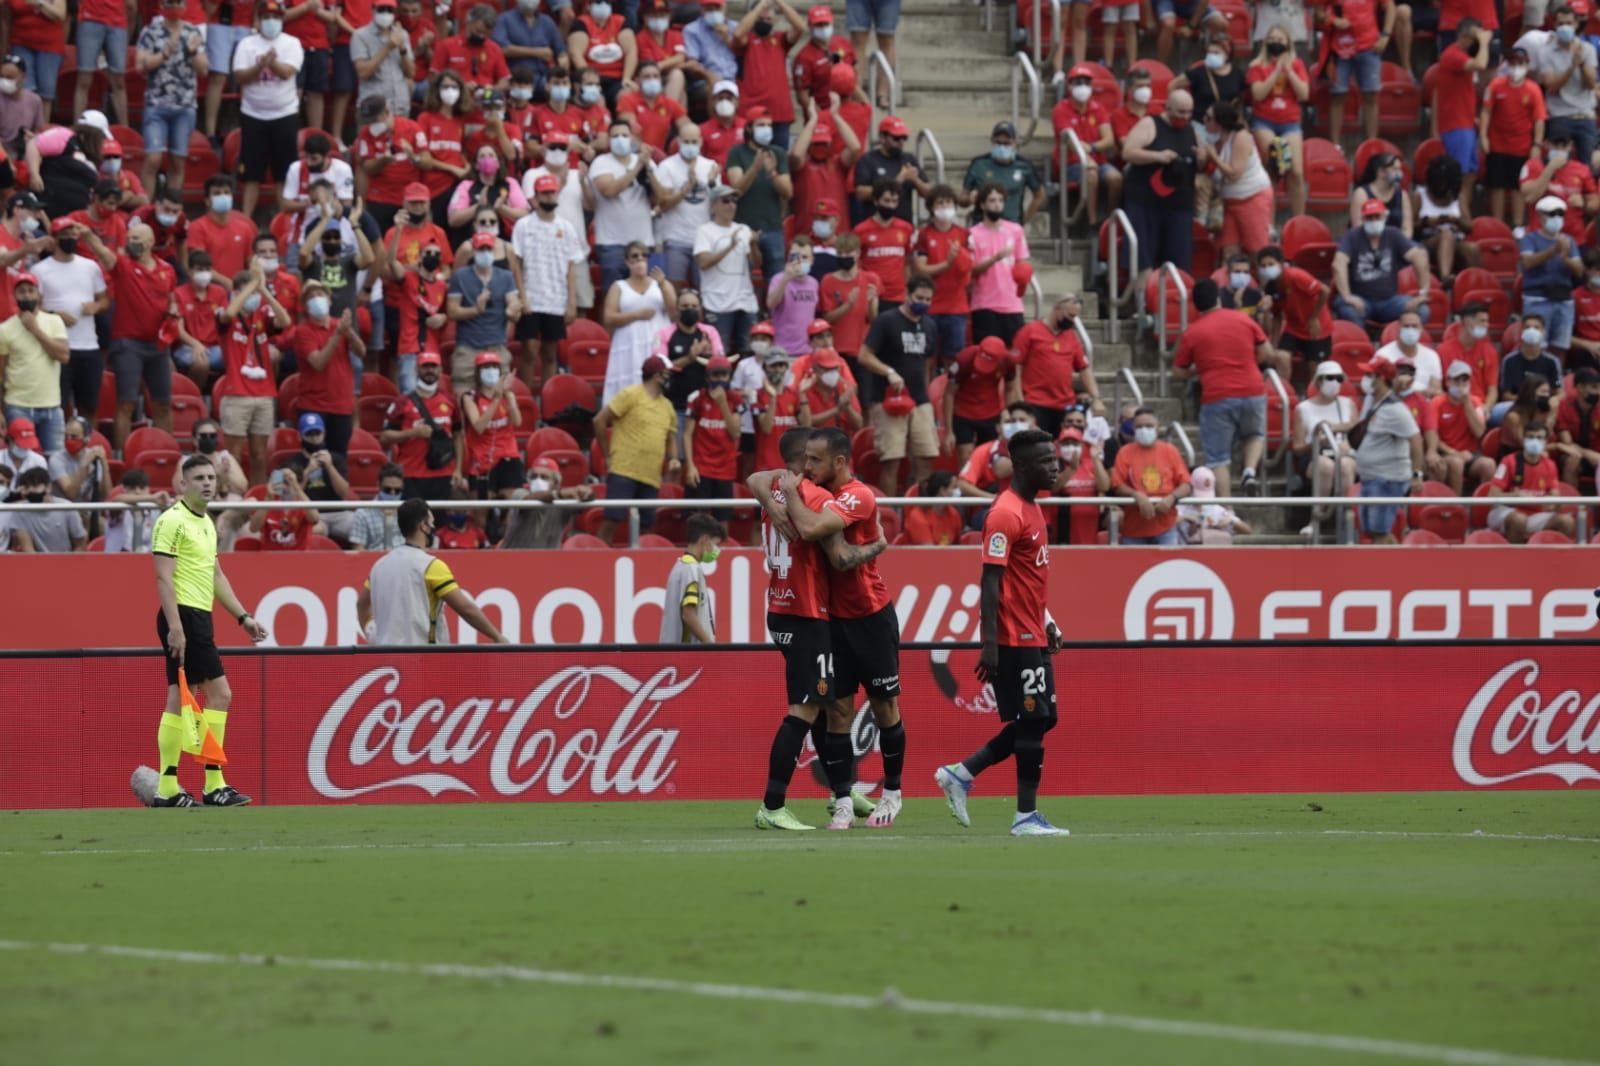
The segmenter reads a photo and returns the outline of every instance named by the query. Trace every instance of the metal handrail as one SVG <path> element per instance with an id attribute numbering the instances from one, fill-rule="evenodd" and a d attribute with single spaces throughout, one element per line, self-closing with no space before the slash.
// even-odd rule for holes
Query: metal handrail
<path id="1" fill-rule="evenodd" d="M 1042 67 L 1044 58 L 1042 50 L 1043 35 L 1041 32 L 1042 0 L 1032 0 L 1033 16 L 1031 37 L 1032 57 L 1035 67 Z M 1056 45 L 1061 42 L 1062 25 L 1061 0 L 1049 0 L 1051 11 L 1051 42 Z"/>
<path id="2" fill-rule="evenodd" d="M 1090 159 L 1087 150 L 1074 130 L 1069 127 L 1062 130 L 1057 162 L 1057 177 L 1059 184 L 1059 210 L 1062 238 L 1060 244 L 1060 262 L 1066 264 L 1068 255 L 1068 236 L 1069 224 L 1073 214 L 1070 203 L 1069 156 L 1076 156 L 1081 175 L 1087 175 Z M 1080 208 L 1087 204 L 1086 182 L 1080 189 Z M 1087 213 L 1092 217 L 1092 210 Z"/>
<path id="3" fill-rule="evenodd" d="M 984 12 L 984 31 L 987 33 L 993 31 L 993 6 L 994 0 L 983 0 Z"/>
<path id="4" fill-rule="evenodd" d="M 918 166 L 922 166 L 924 145 L 932 150 L 934 160 L 935 184 L 944 184 L 946 176 L 946 159 L 936 135 L 932 129 L 925 127 L 918 130 L 914 143 L 914 158 Z"/>
<path id="5" fill-rule="evenodd" d="M 1033 304 L 1033 319 L 1038 321 L 1042 316 L 1045 298 L 1042 286 L 1036 277 L 1029 280 L 1028 291 Z"/>
<path id="6" fill-rule="evenodd" d="M 1092 370 L 1094 362 L 1094 345 L 1087 329 L 1083 324 L 1081 316 L 1076 316 L 1071 320 L 1074 330 L 1084 351 L 1086 361 Z"/>
<path id="7" fill-rule="evenodd" d="M 1279 399 L 1282 411 L 1281 420 L 1281 437 L 1278 457 L 1282 459 L 1286 483 L 1291 471 L 1292 416 L 1289 394 L 1279 374 L 1271 367 L 1263 367 L 1263 378 Z"/>
<path id="8" fill-rule="evenodd" d="M 1011 117 L 1013 127 L 1018 129 L 1017 146 L 1019 150 L 1031 141 L 1039 121 L 1042 104 L 1042 89 L 1037 69 L 1024 51 L 1014 52 L 1011 73 Z M 1021 81 L 1024 76 L 1028 79 L 1030 104 L 1029 121 L 1026 134 L 1021 133 L 1022 114 L 1020 108 Z"/>
<path id="9" fill-rule="evenodd" d="M 1110 313 L 1108 335 L 1109 342 L 1115 343 L 1119 341 L 1121 306 L 1125 294 L 1119 294 L 1119 241 L 1115 234 L 1109 244 L 1109 256 L 1108 260 Z M 1134 290 L 1136 303 L 1136 325 L 1142 316 L 1142 290 L 1135 283 L 1138 271 L 1139 255 L 1138 237 L 1126 212 L 1119 208 L 1112 213 L 1111 220 L 1127 239 L 1130 262 L 1130 288 Z M 1098 232 L 1093 239 L 1098 242 Z"/>
<path id="10" fill-rule="evenodd" d="M 1170 369 L 1168 358 L 1172 350 L 1168 347 L 1167 332 L 1167 280 L 1169 276 L 1180 297 L 1179 310 L 1179 335 L 1187 331 L 1189 320 L 1189 292 L 1178 268 L 1172 262 L 1163 262 L 1158 269 L 1157 292 L 1158 306 L 1156 310 L 1157 320 L 1157 345 L 1161 392 L 1167 395 Z"/>
<path id="11" fill-rule="evenodd" d="M 1184 454 L 1188 466 L 1192 469 L 1196 466 L 1197 454 L 1190 438 L 1181 423 L 1174 421 L 1168 423 L 1166 434 L 1169 438 L 1175 437 L 1179 448 Z"/>
<path id="12" fill-rule="evenodd" d="M 1342 481 L 1342 443 L 1332 429 L 1329 422 L 1318 422 L 1314 434 L 1314 444 L 1325 438 L 1333 453 L 1332 491 L 1335 498 L 1343 498 L 1345 490 Z M 1335 506 L 1335 543 L 1344 543 L 1347 519 L 1344 507 Z M 1312 514 L 1312 545 L 1320 544 L 1321 528 L 1315 510 L 1320 504 L 1314 502 Z M 1316 454 L 1314 450 L 1312 467 L 1314 476 Z M 1313 481 L 1313 500 L 1319 499 L 1315 496 L 1315 486 Z"/>
<path id="13" fill-rule="evenodd" d="M 1144 399 L 1142 391 L 1130 367 L 1121 367 L 1113 380 L 1113 401 L 1114 407 L 1110 417 L 1120 419 L 1122 407 L 1121 397 L 1122 387 L 1125 382 L 1128 386 L 1133 403 L 1138 407 L 1144 407 Z"/>
<path id="14" fill-rule="evenodd" d="M 870 55 L 868 62 L 867 92 L 872 102 L 872 129 L 876 128 L 881 117 L 879 113 L 877 87 L 880 70 L 887 79 L 889 87 L 889 110 L 892 114 L 903 102 L 897 77 L 883 53 L 875 50 Z"/>

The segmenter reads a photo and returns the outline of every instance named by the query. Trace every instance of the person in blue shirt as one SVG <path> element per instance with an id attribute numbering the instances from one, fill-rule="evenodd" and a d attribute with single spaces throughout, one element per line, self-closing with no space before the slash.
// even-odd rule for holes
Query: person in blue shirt
<path id="1" fill-rule="evenodd" d="M 1564 354 L 1570 346 L 1575 322 L 1574 286 L 1583 283 L 1584 269 L 1576 243 L 1570 234 L 1563 232 L 1568 204 L 1557 196 L 1544 196 L 1534 206 L 1540 225 L 1538 230 L 1531 229 L 1519 241 L 1522 290 L 1522 311 L 1525 318 L 1538 316 L 1545 326 L 1544 340 L 1548 347 Z"/>
<path id="2" fill-rule="evenodd" d="M 683 32 L 686 52 L 691 63 L 688 72 L 712 82 L 724 79 L 737 80 L 739 71 L 738 61 L 732 47 L 734 28 L 728 25 L 725 9 L 725 0 L 702 0 L 700 17 L 685 26 Z"/>
<path id="3" fill-rule="evenodd" d="M 1332 311 L 1341 318 L 1363 326 L 1369 322 L 1386 323 L 1397 320 L 1406 311 L 1416 311 L 1425 323 L 1428 316 L 1427 298 L 1431 281 L 1427 250 L 1407 238 L 1401 230 L 1387 223 L 1388 209 L 1382 201 L 1370 199 L 1362 205 L 1362 226 L 1349 228 L 1340 240 L 1332 263 L 1336 293 L 1331 304 Z M 1399 293 L 1399 273 L 1406 264 L 1411 265 L 1418 280 L 1418 291 L 1414 294 Z"/>
<path id="4" fill-rule="evenodd" d="M 490 38 L 500 46 L 513 73 L 523 70 L 533 73 L 535 98 L 543 99 L 549 70 L 567 50 L 565 41 L 553 18 L 539 11 L 539 0 L 517 0 L 516 7 L 497 16 Z"/>

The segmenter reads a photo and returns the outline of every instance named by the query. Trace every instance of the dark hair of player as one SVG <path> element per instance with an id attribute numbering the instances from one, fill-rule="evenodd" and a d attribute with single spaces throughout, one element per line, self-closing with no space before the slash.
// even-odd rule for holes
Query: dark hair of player
<path id="1" fill-rule="evenodd" d="M 430 508 L 427 501 L 417 498 L 409 498 L 402 502 L 397 512 L 397 525 L 403 537 L 408 538 L 415 534 L 421 527 L 423 522 L 430 514 Z"/>

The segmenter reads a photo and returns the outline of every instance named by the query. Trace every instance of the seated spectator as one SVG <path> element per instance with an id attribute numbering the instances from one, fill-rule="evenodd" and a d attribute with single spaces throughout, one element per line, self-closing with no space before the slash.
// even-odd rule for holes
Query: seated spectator
<path id="1" fill-rule="evenodd" d="M 528 99 L 544 96 L 547 79 L 552 68 L 562 62 L 567 53 L 567 44 L 555 21 L 541 10 L 537 0 L 519 0 L 514 10 L 508 9 L 500 13 L 495 20 L 490 37 L 500 48 L 513 75 L 524 73 L 531 76 L 533 93 Z"/>
<path id="2" fill-rule="evenodd" d="M 1520 173 L 1520 190 L 1527 207 L 1526 225 L 1530 232 L 1542 229 L 1545 224 L 1536 207 L 1548 197 L 1558 200 L 1564 205 L 1563 225 L 1556 229 L 1581 242 L 1588 224 L 1600 210 L 1600 196 L 1590 161 L 1575 145 L 1573 127 L 1559 123 L 1555 116 L 1548 122 L 1542 158 L 1530 158 Z"/>
<path id="3" fill-rule="evenodd" d="M 1473 393 L 1473 369 L 1464 361 L 1456 358 L 1446 368 L 1446 390 L 1431 400 L 1438 438 L 1438 454 L 1444 466 L 1444 476 L 1436 479 L 1446 483 L 1455 495 L 1461 496 L 1493 476 L 1496 461 L 1482 454 L 1481 441 L 1487 430 L 1482 397 Z"/>
<path id="4" fill-rule="evenodd" d="M 1295 405 L 1291 444 L 1297 475 L 1310 482 L 1311 495 L 1322 498 L 1333 494 L 1337 465 L 1337 485 L 1344 491 L 1355 483 L 1357 474 L 1354 453 L 1346 441 L 1344 427 L 1355 423 L 1357 411 L 1355 400 L 1342 394 L 1346 380 L 1344 370 L 1339 363 L 1329 360 L 1317 365 L 1311 386 L 1311 396 Z M 1330 508 L 1319 504 L 1313 510 L 1313 523 L 1300 531 L 1303 536 L 1311 536 L 1315 531 L 1315 525 L 1327 519 L 1332 513 Z M 1316 428 L 1327 422 L 1335 435 L 1338 447 L 1332 448 Z"/>
<path id="5" fill-rule="evenodd" d="M 399 532 L 396 509 L 364 508 L 354 512 L 349 539 L 350 549 L 358 551 L 387 551 L 404 542 Z M 404 469 L 396 463 L 387 463 L 380 469 L 376 499 L 381 502 L 396 503 L 404 499 Z"/>
<path id="6" fill-rule="evenodd" d="M 209 456 L 217 473 L 216 499 L 241 499 L 249 488 L 249 481 L 242 463 L 223 447 L 220 424 L 217 420 L 207 417 L 196 421 L 193 426 L 194 453 Z M 175 487 L 182 481 L 181 470 L 174 480 Z"/>
<path id="7" fill-rule="evenodd" d="M 1600 369 L 1600 247 L 1586 248 L 1581 256 L 1586 272 L 1585 284 L 1574 292 L 1574 328 L 1571 348 L 1568 353 L 1567 364 L 1569 368 L 1591 366 Z"/>
<path id="8" fill-rule="evenodd" d="M 1351 228 L 1360 227 L 1365 217 L 1365 204 L 1376 201 L 1384 205 L 1387 213 L 1384 217 L 1387 226 L 1400 230 L 1405 237 L 1412 238 L 1414 234 L 1412 201 L 1405 191 L 1405 172 L 1403 163 L 1398 156 L 1385 152 L 1377 152 L 1370 157 L 1350 196 L 1349 224 Z"/>
<path id="9" fill-rule="evenodd" d="M 16 510 L 6 518 L 11 529 L 25 532 L 34 552 L 49 553 L 83 552 L 88 539 L 81 514 L 75 510 Z M 16 488 L 23 503 L 37 505 L 53 502 L 68 502 L 51 493 L 51 476 L 43 466 L 32 466 L 17 475 Z"/>
<path id="10" fill-rule="evenodd" d="M 1176 546 L 1183 542 L 1177 528 L 1177 503 L 1192 493 L 1189 471 L 1177 449 L 1158 438 L 1158 420 L 1152 410 L 1141 407 L 1133 414 L 1133 440 L 1118 448 L 1112 475 L 1113 494 L 1133 498 L 1133 504 L 1124 507 L 1120 540 L 1123 544 Z"/>
<path id="11" fill-rule="evenodd" d="M 61 449 L 64 431 L 61 388 L 63 366 L 71 360 L 67 327 L 60 315 L 42 309 L 38 279 L 32 273 L 10 273 L 5 283 L 10 286 L 16 312 L 0 323 L 0 367 L 4 374 L 4 410 L 7 421 L 27 420 L 42 443 L 41 451 L 51 453 Z"/>
<path id="12" fill-rule="evenodd" d="M 1263 292 L 1256 286 L 1252 268 L 1253 257 L 1250 253 L 1239 251 L 1229 255 L 1224 270 L 1214 277 L 1220 286 L 1219 299 L 1221 307 L 1239 311 L 1259 322 L 1263 319 Z"/>
<path id="13" fill-rule="evenodd" d="M 1314 366 L 1327 359 L 1331 352 L 1332 317 L 1329 311 L 1331 289 L 1305 270 L 1291 265 L 1280 247 L 1268 245 L 1257 254 L 1256 261 L 1264 293 L 1274 301 L 1266 324 L 1276 336 L 1278 360 L 1297 357 Z"/>
<path id="14" fill-rule="evenodd" d="M 1560 478 L 1555 460 L 1547 453 L 1548 429 L 1543 421 L 1536 420 L 1528 423 L 1523 431 L 1520 450 L 1501 459 L 1489 490 L 1490 497 L 1513 496 L 1560 496 Z M 1489 510 L 1488 528 L 1501 533 L 1514 544 L 1524 544 L 1530 535 L 1547 529 L 1572 538 L 1575 531 L 1575 521 L 1571 515 L 1560 513 L 1560 503 L 1546 505 L 1498 505 Z"/>
<path id="15" fill-rule="evenodd" d="M 1396 319 L 1406 310 L 1417 311 L 1422 321 L 1426 322 L 1428 309 L 1426 297 L 1431 285 L 1427 252 L 1413 243 L 1398 229 L 1387 224 L 1387 210 L 1380 201 L 1370 201 L 1362 207 L 1363 219 L 1361 227 L 1348 229 L 1340 241 L 1332 263 L 1337 294 L 1332 301 L 1332 310 L 1343 319 L 1365 327 L 1368 323 L 1385 324 Z M 1408 262 L 1417 274 L 1419 288 L 1415 294 L 1399 293 L 1399 272 Z"/>
<path id="16" fill-rule="evenodd" d="M 1224 251 L 1252 253 L 1270 244 L 1274 210 L 1273 187 L 1254 138 L 1247 129 L 1243 113 L 1232 103 L 1218 103 L 1207 117 L 1207 132 L 1218 137 L 1215 156 L 1215 190 L 1221 201 L 1223 222 L 1218 241 Z"/>
<path id="17" fill-rule="evenodd" d="M 1219 11 L 1210 9 L 1209 0 L 1157 0 L 1153 8 L 1159 24 L 1156 47 L 1156 59 L 1168 65 L 1172 58 L 1175 39 L 1188 40 L 1207 32 L 1225 35 L 1228 31 L 1226 17 Z"/>
<path id="18" fill-rule="evenodd" d="M 1264 31 L 1260 49 L 1246 71 L 1252 126 L 1260 157 L 1269 161 L 1279 177 L 1285 179 L 1291 217 L 1304 214 L 1306 201 L 1303 142 L 1303 109 L 1311 93 L 1311 79 L 1304 64 L 1295 54 L 1290 28 L 1283 25 L 1274 25 Z"/>
<path id="19" fill-rule="evenodd" d="M 1113 158 L 1121 162 L 1123 143 L 1133 128 L 1149 114 L 1149 105 L 1153 97 L 1152 79 L 1148 68 L 1136 67 L 1128 71 L 1122 104 L 1108 116 L 1117 142 Z"/>
<path id="20" fill-rule="evenodd" d="M 1563 376 L 1560 360 L 1548 350 L 1548 335 L 1545 330 L 1545 322 L 1539 314 L 1528 314 L 1522 320 L 1518 347 L 1503 358 L 1499 372 L 1499 383 L 1503 396 L 1518 393 L 1525 378 L 1536 373 L 1548 385 L 1559 386 Z"/>
<path id="21" fill-rule="evenodd" d="M 1499 376 L 1502 357 L 1493 340 L 1488 337 L 1488 310 L 1486 305 L 1478 302 L 1465 304 L 1458 312 L 1459 326 L 1457 332 L 1442 343 L 1439 349 L 1440 358 L 1446 365 L 1457 360 L 1467 363 L 1472 372 L 1473 378 L 1470 393 L 1481 398 L 1486 411 L 1491 410 L 1500 399 Z"/>
<path id="22" fill-rule="evenodd" d="M 1366 430 L 1355 452 L 1360 495 L 1364 498 L 1393 498 L 1409 495 L 1412 482 L 1423 478 L 1423 444 L 1420 430 L 1410 411 L 1401 400 L 1394 385 L 1400 371 L 1396 363 L 1375 361 L 1358 367 L 1370 383 L 1367 409 L 1362 418 Z M 1400 507 L 1394 504 L 1362 505 L 1359 510 L 1361 531 L 1377 544 L 1398 543 L 1393 531 Z"/>
<path id="23" fill-rule="evenodd" d="M 173 504 L 172 496 L 164 491 L 150 491 L 148 474 L 137 466 L 125 471 L 118 485 L 110 491 L 108 498 L 119 503 L 138 506 L 142 513 L 138 522 L 129 510 L 106 511 L 104 518 L 104 551 L 110 553 L 141 553 L 150 551 L 153 527 L 157 515 Z"/>
<path id="24" fill-rule="evenodd" d="M 42 452 L 41 443 L 32 421 L 24 417 L 7 419 L 5 439 L 7 449 L 5 463 L 12 473 L 6 481 L 9 493 L 19 492 L 21 475 L 35 468 L 48 472 L 48 461 Z"/>
<path id="25" fill-rule="evenodd" d="M 1600 466 L 1600 401 L 1600 370 L 1585 366 L 1575 373 L 1575 393 L 1563 400 L 1558 411 L 1555 424 L 1557 440 L 1548 446 L 1549 451 L 1560 456 L 1563 481 L 1575 487 L 1591 482 Z"/>
<path id="26" fill-rule="evenodd" d="M 415 386 L 389 405 L 379 440 L 385 447 L 392 448 L 395 459 L 402 467 L 405 479 L 404 496 L 434 501 L 449 499 L 452 493 L 457 450 L 453 442 L 462 427 L 459 409 L 449 389 L 440 387 L 442 360 L 438 350 L 424 349 L 417 357 Z"/>
<path id="27" fill-rule="evenodd" d="M 1088 167 L 1068 153 L 1064 180 L 1082 190 L 1079 211 L 1092 227 L 1100 217 L 1099 194 L 1103 188 L 1107 214 L 1120 205 L 1122 176 L 1107 160 L 1117 147 L 1117 139 L 1113 131 L 1109 114 L 1093 97 L 1093 69 L 1081 64 L 1070 71 L 1067 80 L 1067 97 L 1057 104 L 1051 114 L 1056 139 L 1053 162 L 1059 163 L 1063 159 L 1062 148 L 1066 130 L 1071 129 L 1089 154 Z M 1074 4 L 1074 10 L 1085 5 Z"/>
<path id="28" fill-rule="evenodd" d="M 1192 497 L 1193 503 L 1180 503 L 1178 509 L 1178 528 L 1184 544 L 1193 545 L 1232 545 L 1235 535 L 1248 535 L 1253 531 L 1248 523 L 1237 517 L 1232 508 L 1213 502 L 1218 494 L 1216 477 L 1208 467 L 1202 466 L 1191 471 Z"/>
<path id="29" fill-rule="evenodd" d="M 1068 412 L 1058 443 L 1061 462 L 1061 472 L 1053 491 L 1056 495 L 1079 496 L 1105 496 L 1110 493 L 1111 476 L 1104 463 L 1101 446 L 1085 442 L 1086 413 L 1079 408 Z M 1098 544 L 1101 507 L 1085 505 L 1074 505 L 1066 508 L 1068 525 L 1064 537 L 1058 536 L 1058 541 L 1078 545 Z"/>
<path id="30" fill-rule="evenodd" d="M 1575 237 L 1563 230 L 1569 205 L 1558 197 L 1548 195 L 1538 200 L 1535 207 L 1542 223 L 1538 232 L 1531 229 L 1518 241 L 1521 252 L 1519 263 L 1522 287 L 1522 311 L 1525 318 L 1539 318 L 1545 326 L 1545 344 L 1564 355 L 1571 342 L 1575 311 L 1572 290 L 1583 281 L 1584 269 Z"/>
<path id="31" fill-rule="evenodd" d="M 286 468 L 294 472 L 296 486 L 304 498 L 320 502 L 335 502 L 353 498 L 348 481 L 348 466 L 344 455 L 330 452 L 327 446 L 327 433 L 321 417 L 313 412 L 300 415 L 298 423 L 302 451 L 286 460 Z M 347 542 L 354 512 L 349 510 L 328 511 L 315 531 Z"/>
<path id="32" fill-rule="evenodd" d="M 864 422 L 856 384 L 849 376 L 849 371 L 839 353 L 833 349 L 823 348 L 813 351 L 807 370 L 798 373 L 797 390 L 803 401 L 799 411 L 800 425 L 810 428 L 836 428 L 852 433 L 862 428 Z"/>
<path id="33" fill-rule="evenodd" d="M 1544 94 L 1537 80 L 1528 78 L 1529 56 L 1526 49 L 1518 47 L 1509 51 L 1504 72 L 1491 81 L 1484 95 L 1484 104 L 1479 117 L 1478 139 L 1487 151 L 1485 184 L 1490 194 L 1490 215 L 1511 226 L 1519 225 L 1525 210 L 1520 184 L 1522 172 L 1536 142 L 1541 141 L 1547 117 Z"/>
<path id="34" fill-rule="evenodd" d="M 1400 316 L 1397 338 L 1379 348 L 1375 354 L 1376 358 L 1393 362 L 1410 359 L 1415 370 L 1414 387 L 1418 392 L 1431 398 L 1439 393 L 1443 386 L 1443 373 L 1439 353 L 1422 342 L 1424 332 L 1420 315 L 1415 311 L 1407 311 Z"/>
<path id="35" fill-rule="evenodd" d="M 48 455 L 48 469 L 53 490 L 64 499 L 75 502 L 90 502 L 108 499 L 111 492 L 108 455 L 105 448 L 92 442 L 92 426 L 86 418 L 76 417 L 66 422 L 63 448 Z"/>
<path id="36" fill-rule="evenodd" d="M 1520 377 L 1512 400 L 1500 418 L 1500 452 L 1492 458 L 1497 460 L 1521 450 L 1524 428 L 1535 421 L 1546 421 L 1557 407 L 1553 395 L 1551 381 L 1560 379 L 1547 378 L 1543 373 L 1531 372 Z"/>
<path id="37" fill-rule="evenodd" d="M 964 526 L 961 510 L 951 505 L 906 507 L 903 525 L 903 543 L 911 545 L 952 545 L 958 543 Z M 917 495 L 924 498 L 947 498 L 956 496 L 959 492 L 954 475 L 946 471 L 934 471 L 918 485 Z"/>
<path id="38" fill-rule="evenodd" d="M 976 446 L 992 441 L 997 437 L 1007 381 L 1016 375 L 1016 364 L 1004 342 L 997 337 L 990 337 L 962 350 L 948 368 L 949 381 L 943 393 L 941 423 L 945 429 L 944 450 L 956 456 L 959 463 L 965 464 Z"/>
<path id="39" fill-rule="evenodd" d="M 483 512 L 470 512 L 464 509 L 452 509 L 444 512 L 443 521 L 436 532 L 437 546 L 443 550 L 482 550 L 490 547 L 490 538 L 479 523 L 479 516 Z"/>
<path id="40" fill-rule="evenodd" d="M 991 133 L 989 153 L 972 160 L 962 182 L 962 204 L 987 212 L 988 191 L 996 186 L 1000 189 L 1003 201 L 999 218 L 1025 226 L 1045 205 L 1047 193 L 1044 183 L 1033 164 L 1017 154 L 1017 131 L 1010 121 L 1002 121 L 995 124 Z M 1024 199 L 1030 191 L 1032 195 L 1025 206 Z"/>
<path id="41" fill-rule="evenodd" d="M 685 48 L 689 61 L 685 68 L 692 80 L 701 80 L 709 83 L 724 79 L 737 80 L 739 73 L 738 59 L 733 49 L 733 31 L 726 21 L 725 0 L 701 0 L 699 17 L 685 25 L 683 31 Z"/>
<path id="42" fill-rule="evenodd" d="M 999 433 L 993 438 L 976 446 L 962 466 L 957 478 L 958 489 L 963 496 L 993 499 L 1008 487 L 1013 469 L 1007 442 L 1018 433 L 1038 428 L 1032 407 L 1023 403 L 1012 403 L 1005 410 L 999 425 Z M 968 518 L 975 527 L 981 527 L 983 509 L 969 509 Z"/>
<path id="43" fill-rule="evenodd" d="M 113 139 L 108 139 L 104 144 L 101 171 L 105 178 L 115 183 L 121 194 L 119 209 L 126 214 L 149 204 L 150 200 L 139 177 L 131 171 L 123 168 L 124 154 L 121 145 Z"/>
<path id="44" fill-rule="evenodd" d="M 1356 79 L 1361 99 L 1361 126 L 1363 139 L 1370 140 L 1377 136 L 1378 101 L 1381 84 L 1381 54 L 1389 42 L 1395 24 L 1396 6 L 1391 0 L 1354 0 L 1334 8 L 1318 9 L 1330 51 L 1334 74 L 1329 107 L 1329 127 L 1336 141 L 1342 137 L 1345 103 L 1352 76 Z M 1379 2 L 1382 6 L 1383 28 L 1379 27 Z"/>
<path id="45" fill-rule="evenodd" d="M 1479 256 L 1478 245 L 1465 239 L 1468 234 L 1462 202 L 1462 176 L 1459 164 L 1447 155 L 1439 155 L 1429 162 L 1420 188 L 1416 192 L 1416 224 L 1417 240 L 1429 251 L 1442 283 L 1453 280 L 1458 256 L 1468 266 L 1476 266 Z"/>

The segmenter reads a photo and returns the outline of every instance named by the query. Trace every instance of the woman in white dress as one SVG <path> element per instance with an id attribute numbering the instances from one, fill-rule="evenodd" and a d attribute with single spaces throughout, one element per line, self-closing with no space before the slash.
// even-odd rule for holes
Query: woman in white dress
<path id="1" fill-rule="evenodd" d="M 603 323 L 612 335 L 602 401 L 603 407 L 622 389 L 642 381 L 641 365 L 652 353 L 657 332 L 669 326 L 676 313 L 676 293 L 660 268 L 651 269 L 648 264 L 649 248 L 636 240 L 627 246 L 625 252 L 628 275 L 613 284 L 605 299 Z"/>
<path id="2" fill-rule="evenodd" d="M 1314 496 L 1330 495 L 1335 477 L 1335 460 L 1339 466 L 1339 486 L 1344 490 L 1355 484 L 1357 471 L 1353 452 L 1346 439 L 1345 430 L 1356 418 L 1358 407 L 1355 399 L 1345 393 L 1345 371 L 1339 363 L 1328 359 L 1317 366 L 1310 396 L 1297 405 L 1294 412 L 1292 447 L 1297 468 L 1302 476 L 1311 479 Z M 1334 455 L 1317 429 L 1321 423 L 1329 423 L 1339 447 L 1338 456 Z M 1314 523 L 1301 530 L 1302 535 L 1312 535 L 1315 523 L 1328 517 L 1329 509 L 1320 506 L 1314 509 Z"/>

